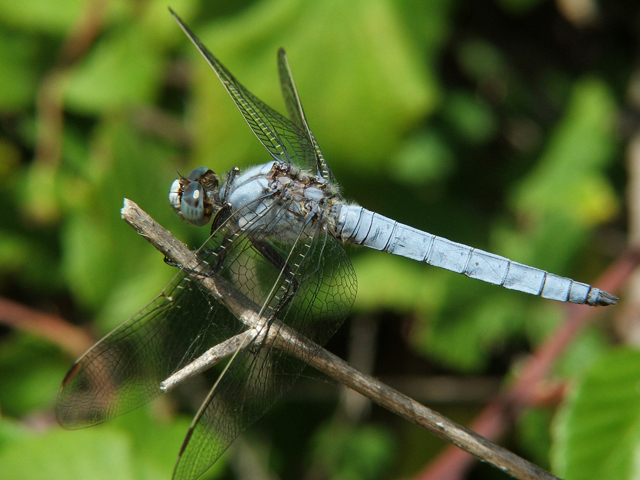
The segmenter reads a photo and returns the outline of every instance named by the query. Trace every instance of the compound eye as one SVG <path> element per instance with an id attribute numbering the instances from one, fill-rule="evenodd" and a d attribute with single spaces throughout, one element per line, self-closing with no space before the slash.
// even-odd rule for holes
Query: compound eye
<path id="1" fill-rule="evenodd" d="M 172 207 L 179 213 L 181 212 L 181 199 L 183 194 L 184 184 L 184 179 L 177 179 L 172 183 L 169 195 L 169 200 Z"/>
<path id="2" fill-rule="evenodd" d="M 212 208 L 209 200 L 204 194 L 202 186 L 198 182 L 192 181 L 183 188 L 180 207 L 180 212 L 182 216 L 187 222 L 197 226 L 204 226 L 209 222 L 212 212 Z"/>
<path id="3" fill-rule="evenodd" d="M 199 167 L 194 169 L 188 174 L 186 178 L 191 181 L 195 181 L 200 177 L 207 173 L 209 170 L 210 172 L 209 168 L 205 167 Z"/>
<path id="4" fill-rule="evenodd" d="M 185 180 L 192 181 L 196 181 L 202 185 L 206 193 L 214 192 L 217 188 L 219 183 L 219 179 L 217 175 L 213 171 L 206 167 L 198 167 L 190 172 L 187 176 Z"/>

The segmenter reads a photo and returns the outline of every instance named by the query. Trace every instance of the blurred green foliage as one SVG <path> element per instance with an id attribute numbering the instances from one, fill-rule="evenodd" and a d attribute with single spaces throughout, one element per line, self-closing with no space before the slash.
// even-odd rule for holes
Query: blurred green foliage
<path id="1" fill-rule="evenodd" d="M 268 104 L 283 112 L 276 67 L 276 48 L 285 46 L 310 124 L 348 199 L 415 227 L 586 282 L 593 282 L 619 249 L 609 241 L 620 214 L 623 140 L 617 129 L 636 45 L 618 34 L 639 13 L 636 6 L 601 7 L 602 24 L 581 28 L 570 23 L 551 1 L 511 0 L 470 2 L 402 0 L 260 0 L 239 2 L 178 0 L 170 4 L 243 84 Z M 196 247 L 206 234 L 181 224 L 168 206 L 167 191 L 176 174 L 204 164 L 219 172 L 269 160 L 214 75 L 168 14 L 166 1 L 0 0 L 0 293 L 7 298 L 89 328 L 98 338 L 141 308 L 161 290 L 174 271 L 119 218 L 123 197 L 132 199 L 188 244 Z M 541 343 L 562 320 L 562 305 L 508 291 L 400 258 L 349 248 L 360 283 L 354 313 L 394 323 L 394 331 L 406 341 L 402 351 L 379 351 L 377 363 L 397 365 L 399 375 L 419 359 L 423 370 L 463 374 L 508 373 L 511 361 Z M 73 358 L 48 339 L 3 327 L 0 340 L 0 479 L 168 478 L 196 402 L 179 400 L 192 410 L 163 405 L 173 420 L 159 421 L 157 409 L 146 409 L 85 432 L 61 432 L 51 420 L 57 387 Z M 579 382 L 549 435 L 552 410 L 527 412 L 519 427 L 520 448 L 546 467 L 551 448 L 554 468 L 568 478 L 635 478 L 633 455 L 638 449 L 637 353 L 612 351 L 608 336 L 595 327 L 579 338 L 557 367 L 557 376 Z M 434 450 L 398 449 L 390 425 L 336 426 L 327 415 L 294 466 L 279 462 L 266 466 L 283 478 L 299 478 L 303 469 L 317 464 L 328 478 L 383 478 L 426 462 Z M 231 475 L 234 470 L 221 462 L 209 475 Z M 309 425 L 319 422 L 309 404 Z M 288 427 L 286 411 L 276 419 Z M 406 365 L 391 359 L 410 355 Z"/>
<path id="2" fill-rule="evenodd" d="M 573 390 L 571 395 L 558 414 L 554 427 L 555 442 L 552 450 L 553 456 L 559 475 L 576 480 L 598 478 L 632 478 L 638 475 L 637 451 L 640 440 L 640 410 L 638 406 L 640 399 L 639 379 L 640 375 L 640 351 L 628 349 L 618 349 L 601 356 L 580 380 Z"/>
<path id="3" fill-rule="evenodd" d="M 389 433 L 382 429 L 374 426 L 365 426 L 358 428 L 336 422 L 320 428 L 314 438 L 313 453 L 314 457 L 322 459 L 321 472 L 323 476 L 341 480 L 379 479 L 385 478 L 397 449 Z"/>

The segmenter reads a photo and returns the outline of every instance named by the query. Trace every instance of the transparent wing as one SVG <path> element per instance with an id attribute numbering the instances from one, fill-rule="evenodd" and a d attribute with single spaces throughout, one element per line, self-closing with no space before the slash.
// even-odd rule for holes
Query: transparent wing
<path id="1" fill-rule="evenodd" d="M 66 376 L 58 396 L 57 417 L 65 428 L 79 428 L 102 422 L 140 406 L 158 395 L 160 382 L 187 365 L 213 346 L 246 330 L 245 326 L 201 286 L 194 272 L 182 271 L 148 306 L 98 342 L 74 364 Z M 351 264 L 342 247 L 319 222 L 307 222 L 303 225 L 291 224 L 287 206 L 274 203 L 259 216 L 251 215 L 256 206 L 250 205 L 236 214 L 244 219 L 253 218 L 242 230 L 233 226 L 235 215 L 221 226 L 198 253 L 200 259 L 260 308 L 265 318 L 277 318 L 321 345 L 339 328 L 355 298 L 356 279 Z M 239 352 L 197 415 L 182 448 L 173 478 L 183 480 L 196 478 L 212 465 L 240 433 L 261 416 L 293 383 L 310 358 L 295 358 L 257 344 L 248 346 Z M 294 233 L 292 241 L 277 241 L 279 228 L 285 225 Z"/>
<path id="2" fill-rule="evenodd" d="M 100 423 L 130 411 L 148 402 L 160 393 L 159 384 L 200 356 L 210 348 L 243 331 L 246 327 L 209 293 L 202 289 L 199 281 L 186 271 L 180 271 L 161 293 L 142 310 L 101 339 L 73 364 L 64 379 L 57 399 L 56 412 L 59 423 L 70 430 Z M 233 231 L 228 221 L 215 232 L 199 254 L 202 262 L 217 267 L 221 275 L 233 278 L 238 289 L 256 303 L 269 307 L 264 290 L 276 282 L 278 276 L 264 277 L 273 267 L 260 266 L 266 262 L 247 239 L 246 231 L 252 231 L 256 239 L 262 234 L 251 223 L 242 231 Z M 238 215 L 249 216 L 251 205 Z M 225 259 L 222 263 L 218 257 L 223 254 Z"/>
<path id="3" fill-rule="evenodd" d="M 272 316 L 321 346 L 332 336 L 342 323 L 352 304 L 356 293 L 356 277 L 350 262 L 342 246 L 318 222 L 298 227 L 298 240 L 294 242 L 278 242 L 265 238 L 258 240 L 266 243 L 279 257 L 286 260 L 283 268 L 276 268 L 273 261 L 265 261 L 265 257 L 255 248 L 238 248 L 229 255 L 237 269 L 226 268 L 225 278 L 254 300 L 258 300 L 255 289 L 246 289 L 247 285 L 257 285 L 258 296 L 263 298 L 264 311 L 270 311 Z M 300 358 L 291 356 L 279 350 L 256 343 L 251 345 L 236 356 L 197 414 L 183 445 L 173 478 L 177 480 L 191 480 L 197 478 L 218 459 L 239 434 L 259 418 L 291 387 L 312 356 Z M 278 328 L 274 323 L 269 328 Z"/>
<path id="4" fill-rule="evenodd" d="M 303 130 L 309 141 L 314 148 L 317 174 L 328 181 L 333 180 L 331 171 L 313 134 L 309 127 L 295 84 L 284 48 L 280 48 L 278 52 L 278 65 L 281 87 L 286 106 L 289 116 L 294 123 Z"/>
<path id="5" fill-rule="evenodd" d="M 201 288 L 200 282 L 187 272 L 181 270 L 160 294 L 142 310 L 101 339 L 73 364 L 64 379 L 57 399 L 56 412 L 59 423 L 65 428 L 74 429 L 97 424 L 130 411 L 148 402 L 160 393 L 159 384 L 197 358 L 210 348 L 243 331 L 246 327 L 210 294 Z M 266 262 L 247 239 L 247 231 L 253 230 L 254 238 L 260 238 L 261 232 L 249 223 L 243 231 L 234 231 L 229 227 L 233 222 L 227 222 L 214 233 L 199 254 L 202 261 L 219 269 L 220 274 L 234 279 L 234 285 L 256 303 L 269 307 L 264 289 L 278 281 L 272 267 L 261 265 Z M 251 205 L 238 215 L 250 216 Z M 269 227 L 268 223 L 262 222 L 263 228 Z M 224 254 L 224 263 L 218 259 Z"/>
<path id="6" fill-rule="evenodd" d="M 304 169 L 316 169 L 316 150 L 302 129 L 264 103 L 243 86 L 220 62 L 171 9 L 172 14 L 182 29 L 200 52 L 212 68 L 233 100 L 251 129 L 263 145 L 276 160 L 294 164 Z"/>
<path id="7" fill-rule="evenodd" d="M 177 274 L 164 291 L 142 310 L 103 338 L 75 362 L 65 377 L 58 395 L 56 410 L 58 421 L 65 428 L 80 428 L 102 422 L 130 411 L 148 402 L 160 393 L 159 384 L 170 375 L 188 364 L 212 346 L 241 331 L 241 325 L 228 311 L 207 293 L 200 289 L 197 282 L 183 272 Z"/>

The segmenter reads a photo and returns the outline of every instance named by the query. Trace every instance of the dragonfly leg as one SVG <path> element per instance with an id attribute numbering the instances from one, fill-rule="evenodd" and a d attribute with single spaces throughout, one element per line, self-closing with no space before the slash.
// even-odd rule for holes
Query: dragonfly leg
<path id="1" fill-rule="evenodd" d="M 239 174 L 239 167 L 234 167 L 227 173 L 227 177 L 224 186 L 225 184 L 224 192 L 220 192 L 221 203 L 224 203 L 230 207 L 230 204 L 226 203 L 229 195 L 229 188 L 233 183 Z"/>
<path id="2" fill-rule="evenodd" d="M 164 263 L 171 267 L 181 268 L 181 265 L 177 264 L 177 263 L 172 261 L 172 260 L 165 256 L 164 259 Z"/>
<path id="3" fill-rule="evenodd" d="M 255 248 L 261 253 L 266 260 L 270 263 L 279 271 L 283 272 L 284 280 L 291 286 L 285 290 L 289 292 L 292 291 L 294 295 L 298 288 L 298 282 L 293 271 L 278 252 L 268 243 L 254 240 L 252 243 Z"/>
<path id="4" fill-rule="evenodd" d="M 283 283 L 280 288 L 282 291 L 276 304 L 271 311 L 270 319 L 278 318 L 281 312 L 286 309 L 294 298 L 299 288 L 299 283 L 293 271 L 282 256 L 269 244 L 263 241 L 253 240 L 251 244 L 261 253 L 264 258 L 283 274 Z M 269 333 L 268 329 L 272 326 L 272 320 L 267 323 L 267 330 L 262 336 L 263 339 L 267 339 Z"/>
<path id="5" fill-rule="evenodd" d="M 273 324 L 273 320 L 278 318 L 281 312 L 287 308 L 287 307 L 294 298 L 297 292 L 299 285 L 297 281 L 294 278 L 292 282 L 287 282 L 288 287 L 284 287 L 285 291 L 281 296 L 275 307 L 274 307 L 267 323 L 265 331 L 261 332 L 259 336 L 260 340 L 254 343 L 254 347 L 251 347 L 252 351 L 258 351 L 269 337 L 270 329 Z"/>
<path id="6" fill-rule="evenodd" d="M 209 268 L 209 271 L 206 273 L 200 270 L 195 269 L 185 268 L 182 265 L 175 262 L 166 257 L 164 258 L 164 262 L 169 266 L 183 269 L 183 271 L 193 276 L 212 276 L 217 274 L 221 269 L 223 260 L 226 257 L 227 247 L 231 244 L 233 237 L 232 235 L 226 235 L 221 245 L 213 249 L 209 250 L 202 249 L 197 252 L 199 257 L 204 257 L 201 263 L 205 263 Z M 211 262 L 211 257 L 215 258 L 215 262 Z"/>
<path id="7" fill-rule="evenodd" d="M 224 225 L 231 215 L 231 211 L 232 205 L 229 203 L 225 203 L 219 211 L 215 215 L 212 222 L 211 231 L 212 236 L 218 229 Z"/>

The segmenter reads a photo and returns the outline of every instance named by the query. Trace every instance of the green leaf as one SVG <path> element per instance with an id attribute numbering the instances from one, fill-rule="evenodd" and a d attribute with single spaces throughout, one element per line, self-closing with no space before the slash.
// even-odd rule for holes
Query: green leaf
<path id="1" fill-rule="evenodd" d="M 620 349 L 603 356 L 594 363 L 577 385 L 559 413 L 553 430 L 554 444 L 552 455 L 555 472 L 567 480 L 634 479 L 640 475 L 640 466 L 637 453 L 640 448 L 640 350 Z"/>
<path id="2" fill-rule="evenodd" d="M 456 7 L 457 6 L 455 0 L 433 0 L 426 2 L 422 0 L 395 0 L 395 5 L 401 12 L 405 28 L 414 36 L 415 40 L 426 48 L 426 55 L 434 58 L 427 63 L 430 63 L 438 57 L 440 48 L 449 40 L 452 25 L 451 16 L 455 15 Z"/>
<path id="3" fill-rule="evenodd" d="M 4 416 L 0 420 L 0 453 L 5 445 L 19 441 L 29 434 L 27 430 L 21 423 Z"/>
<path id="4" fill-rule="evenodd" d="M 618 208 L 618 202 L 612 187 L 603 175 L 603 170 L 614 160 L 616 106 L 612 92 L 607 84 L 597 78 L 585 78 L 575 84 L 564 118 L 550 137 L 550 141 L 540 161 L 533 172 L 518 186 L 513 195 L 513 204 L 518 211 L 534 219 L 559 214 L 566 223 L 564 228 L 593 226 L 611 218 Z"/>
<path id="5" fill-rule="evenodd" d="M 126 235 L 125 227 L 118 232 L 111 228 L 112 222 L 107 221 L 99 215 L 84 215 L 78 214 L 68 219 L 65 226 L 63 239 L 64 255 L 63 271 L 67 279 L 68 284 L 79 300 L 86 305 L 93 305 L 100 304 L 118 281 L 118 276 L 123 270 L 124 265 L 114 259 L 118 257 L 124 258 L 125 250 L 119 250 L 116 234 Z M 113 216 L 117 215 L 118 210 L 114 209 Z"/>
<path id="6" fill-rule="evenodd" d="M 22 34 L 10 33 L 0 30 L 0 58 L 2 58 L 2 68 L 0 68 L 0 110 L 7 111 L 13 111 L 30 106 L 34 101 L 37 82 L 37 70 L 35 66 L 36 43 L 33 38 Z M 7 152 L 4 148 L 2 153 Z"/>
<path id="7" fill-rule="evenodd" d="M 179 453 L 180 447 L 188 431 L 190 420 L 184 416 L 162 419 L 151 414 L 152 408 L 144 407 L 105 424 L 86 429 L 68 431 L 54 425 L 49 431 L 37 433 L 6 419 L 0 420 L 0 479 L 74 480 L 127 479 L 136 480 L 169 479 Z M 225 465 L 224 457 L 202 478 L 213 478 L 218 476 Z M 156 406 L 162 403 L 160 399 L 152 404 Z"/>
<path id="8" fill-rule="evenodd" d="M 427 323 L 424 318 L 417 324 L 411 339 L 412 346 L 418 351 L 436 358 L 448 366 L 467 372 L 478 371 L 485 367 L 490 354 L 510 336 L 515 334 L 521 329 L 523 312 L 519 307 L 520 299 L 505 292 L 494 292 L 479 298 L 463 289 L 454 289 L 449 290 L 449 300 L 452 304 L 452 308 L 443 308 L 438 315 L 433 315 Z M 460 284 L 464 278 L 450 280 L 453 284 Z M 452 292 L 458 292 L 457 298 L 453 298 Z M 464 308 L 462 312 L 455 311 Z M 474 306 L 470 310 L 469 305 Z"/>
<path id="9" fill-rule="evenodd" d="M 8 479 L 35 480 L 135 480 L 129 441 L 125 434 L 105 428 L 96 428 L 71 432 L 57 429 L 42 435 L 29 435 L 20 440 L 4 444 L 0 450 L 0 477 Z"/>
<path id="10" fill-rule="evenodd" d="M 552 417 L 552 413 L 550 409 L 529 409 L 523 413 L 518 420 L 517 431 L 520 444 L 528 453 L 528 458 L 542 468 L 549 469 L 549 461 L 548 454 L 551 443 L 549 427 Z"/>
<path id="11" fill-rule="evenodd" d="M 418 184 L 429 182 L 441 181 L 452 173 L 455 167 L 455 156 L 445 139 L 435 131 L 421 132 L 406 140 L 403 145 L 397 152 L 393 162 L 395 167 L 390 173 L 399 181 L 408 184 Z"/>
<path id="12" fill-rule="evenodd" d="M 164 0 L 151 0 L 144 3 L 144 10 L 138 22 L 138 27 L 143 31 L 145 36 L 152 40 L 155 44 L 161 47 L 168 45 L 175 45 L 178 40 L 182 41 L 184 37 L 182 30 L 178 28 L 176 23 L 168 13 L 167 7 L 169 4 Z M 199 0 L 171 0 L 170 7 L 184 20 L 193 18 L 193 14 L 199 9 Z"/>
<path id="13" fill-rule="evenodd" d="M 352 260 L 357 274 L 359 291 L 355 303 L 354 308 L 361 310 L 367 310 L 389 308 L 399 311 L 412 310 L 423 307 L 437 307 L 442 305 L 445 299 L 443 294 L 446 289 L 445 282 L 441 281 L 443 271 L 432 268 L 426 268 L 423 264 L 381 252 L 367 251 Z"/>
<path id="14" fill-rule="evenodd" d="M 25 415 L 34 410 L 44 410 L 52 407 L 61 381 L 69 365 L 68 360 L 60 357 L 58 349 L 47 341 L 30 335 L 15 333 L 2 341 L 0 352 L 0 383 L 2 387 L 0 391 L 0 403 L 5 414 L 17 416 Z"/>
<path id="15" fill-rule="evenodd" d="M 122 27 L 103 37 L 80 64 L 66 78 L 66 101 L 69 108 L 83 114 L 97 114 L 135 105 L 148 103 L 152 101 L 162 79 L 162 58 L 159 51 L 141 29 L 134 24 Z"/>
<path id="16" fill-rule="evenodd" d="M 20 1 L 0 0 L 0 21 L 21 29 L 61 35 L 67 33 L 78 19 L 86 2 L 82 0 L 58 0 L 54 2 L 47 0 L 24 0 Z"/>
<path id="17" fill-rule="evenodd" d="M 462 44 L 458 50 L 457 55 L 459 64 L 469 77 L 473 78 L 478 83 L 490 81 L 506 80 L 506 76 L 509 70 L 508 63 L 500 50 L 490 43 L 479 39 L 470 39 Z"/>
<path id="18" fill-rule="evenodd" d="M 316 460 L 322 467 L 324 476 L 338 480 L 357 480 L 385 478 L 396 448 L 392 439 L 387 432 L 377 427 L 354 427 L 342 424 L 332 423 L 319 430 L 314 440 L 314 455 Z"/>
<path id="19" fill-rule="evenodd" d="M 162 410 L 163 404 L 166 411 L 166 397 L 162 396 L 151 404 L 151 408 L 146 407 L 138 409 L 114 420 L 110 425 L 128 432 L 131 443 L 131 453 L 135 461 L 134 466 L 136 473 L 136 479 L 144 480 L 169 479 L 178 457 L 179 450 L 189 429 L 191 419 L 186 416 L 163 418 L 152 413 Z M 218 477 L 225 466 L 225 456 L 206 472 L 208 473 L 202 480 Z"/>
<path id="20" fill-rule="evenodd" d="M 58 222 L 61 215 L 59 203 L 60 177 L 60 171 L 57 166 L 52 164 L 39 162 L 30 164 L 25 170 L 21 185 L 17 192 L 21 200 L 20 205 L 28 219 L 33 222 L 40 224 L 52 224 Z"/>
<path id="21" fill-rule="evenodd" d="M 454 91 L 450 96 L 444 107 L 444 116 L 449 122 L 452 128 L 456 130 L 459 136 L 469 143 L 478 144 L 489 141 L 496 134 L 497 128 L 497 122 L 491 109 L 481 98 L 464 91 Z"/>

